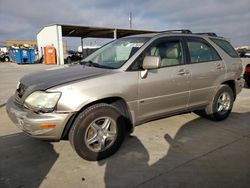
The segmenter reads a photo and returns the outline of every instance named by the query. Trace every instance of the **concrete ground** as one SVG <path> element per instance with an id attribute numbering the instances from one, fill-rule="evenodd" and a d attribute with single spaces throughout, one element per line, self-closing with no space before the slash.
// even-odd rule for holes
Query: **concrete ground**
<path id="1" fill-rule="evenodd" d="M 250 181 L 250 89 L 244 88 L 236 100 L 232 113 L 227 120 L 220 122 L 213 122 L 202 118 L 192 113 L 172 117 L 150 122 L 137 127 L 131 137 L 128 137 L 118 152 L 108 159 L 97 162 L 91 162 L 81 159 L 73 150 L 68 141 L 64 141 L 52 143 L 33 139 L 21 132 L 16 127 L 8 118 L 4 106 L 0 108 L 0 188 L 25 187 L 40 187 L 44 188 L 69 187 L 158 187 L 182 188 L 186 187 L 197 188 L 203 187 L 212 188 L 233 188 L 237 187 L 242 188 L 249 187 Z M 0 84 L 1 90 L 0 95 L 2 102 L 14 91 L 16 82 L 26 71 L 31 71 L 39 69 L 44 69 L 51 66 L 37 65 L 18 66 L 13 64 L 0 64 Z"/>
<path id="2" fill-rule="evenodd" d="M 0 62 L 0 106 L 1 106 L 6 103 L 7 99 L 14 93 L 19 79 L 26 74 L 33 72 L 47 69 L 55 67 L 56 65 L 33 64 L 32 65 L 28 64 L 23 64 L 17 65 L 19 64 L 7 62 L 3 63 Z"/>

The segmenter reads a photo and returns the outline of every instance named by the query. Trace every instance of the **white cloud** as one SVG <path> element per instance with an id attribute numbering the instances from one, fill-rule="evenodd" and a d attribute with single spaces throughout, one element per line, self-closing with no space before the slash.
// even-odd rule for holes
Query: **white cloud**
<path id="1" fill-rule="evenodd" d="M 133 11 L 133 24 L 134 28 L 139 29 L 164 30 L 171 29 L 187 28 L 199 32 L 216 32 L 220 35 L 230 38 L 235 46 L 240 45 L 250 45 L 250 4 L 249 0 L 202 0 L 177 0 L 173 1 L 159 0 L 155 1 L 151 0 L 140 0 L 132 1 L 126 0 L 122 1 L 110 0 L 103 1 L 93 0 L 92 1 L 80 0 L 71 1 L 65 0 L 45 0 L 41 1 L 27 0 L 0 0 L 0 42 L 10 38 L 23 39 L 35 39 L 37 32 L 45 25 L 56 23 L 88 25 L 129 28 L 128 16 L 129 12 Z"/>

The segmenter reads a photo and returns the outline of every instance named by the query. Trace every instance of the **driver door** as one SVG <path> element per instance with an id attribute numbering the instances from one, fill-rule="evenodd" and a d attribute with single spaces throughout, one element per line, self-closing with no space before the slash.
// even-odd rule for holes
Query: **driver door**
<path id="1" fill-rule="evenodd" d="M 182 40 L 179 38 L 167 38 L 159 40 L 148 48 L 145 54 L 149 54 L 151 56 L 159 56 L 161 59 L 160 68 L 151 70 L 148 70 L 147 76 L 143 78 L 139 75 L 138 94 L 138 101 L 139 121 L 152 118 L 170 113 L 173 113 L 178 111 L 187 109 L 188 100 L 189 96 L 188 79 L 189 72 L 186 70 L 184 49 Z"/>

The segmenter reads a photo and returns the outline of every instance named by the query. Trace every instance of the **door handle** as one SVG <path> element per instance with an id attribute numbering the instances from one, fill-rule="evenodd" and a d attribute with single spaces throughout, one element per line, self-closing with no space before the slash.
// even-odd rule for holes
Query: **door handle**
<path id="1" fill-rule="evenodd" d="M 223 65 L 219 64 L 217 64 L 216 67 L 216 69 L 223 69 L 225 67 Z"/>

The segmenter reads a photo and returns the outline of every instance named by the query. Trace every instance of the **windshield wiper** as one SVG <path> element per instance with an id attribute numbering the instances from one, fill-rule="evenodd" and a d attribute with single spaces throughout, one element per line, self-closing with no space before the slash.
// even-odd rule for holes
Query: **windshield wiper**
<path id="1" fill-rule="evenodd" d="M 81 61 L 80 64 L 83 65 L 92 66 L 97 67 L 101 66 L 97 63 L 95 63 L 91 61 Z"/>
<path id="2" fill-rule="evenodd" d="M 112 67 L 101 65 L 92 61 L 81 61 L 80 64 L 82 65 L 86 65 L 92 67 L 104 68 L 111 69 L 115 69 Z"/>

